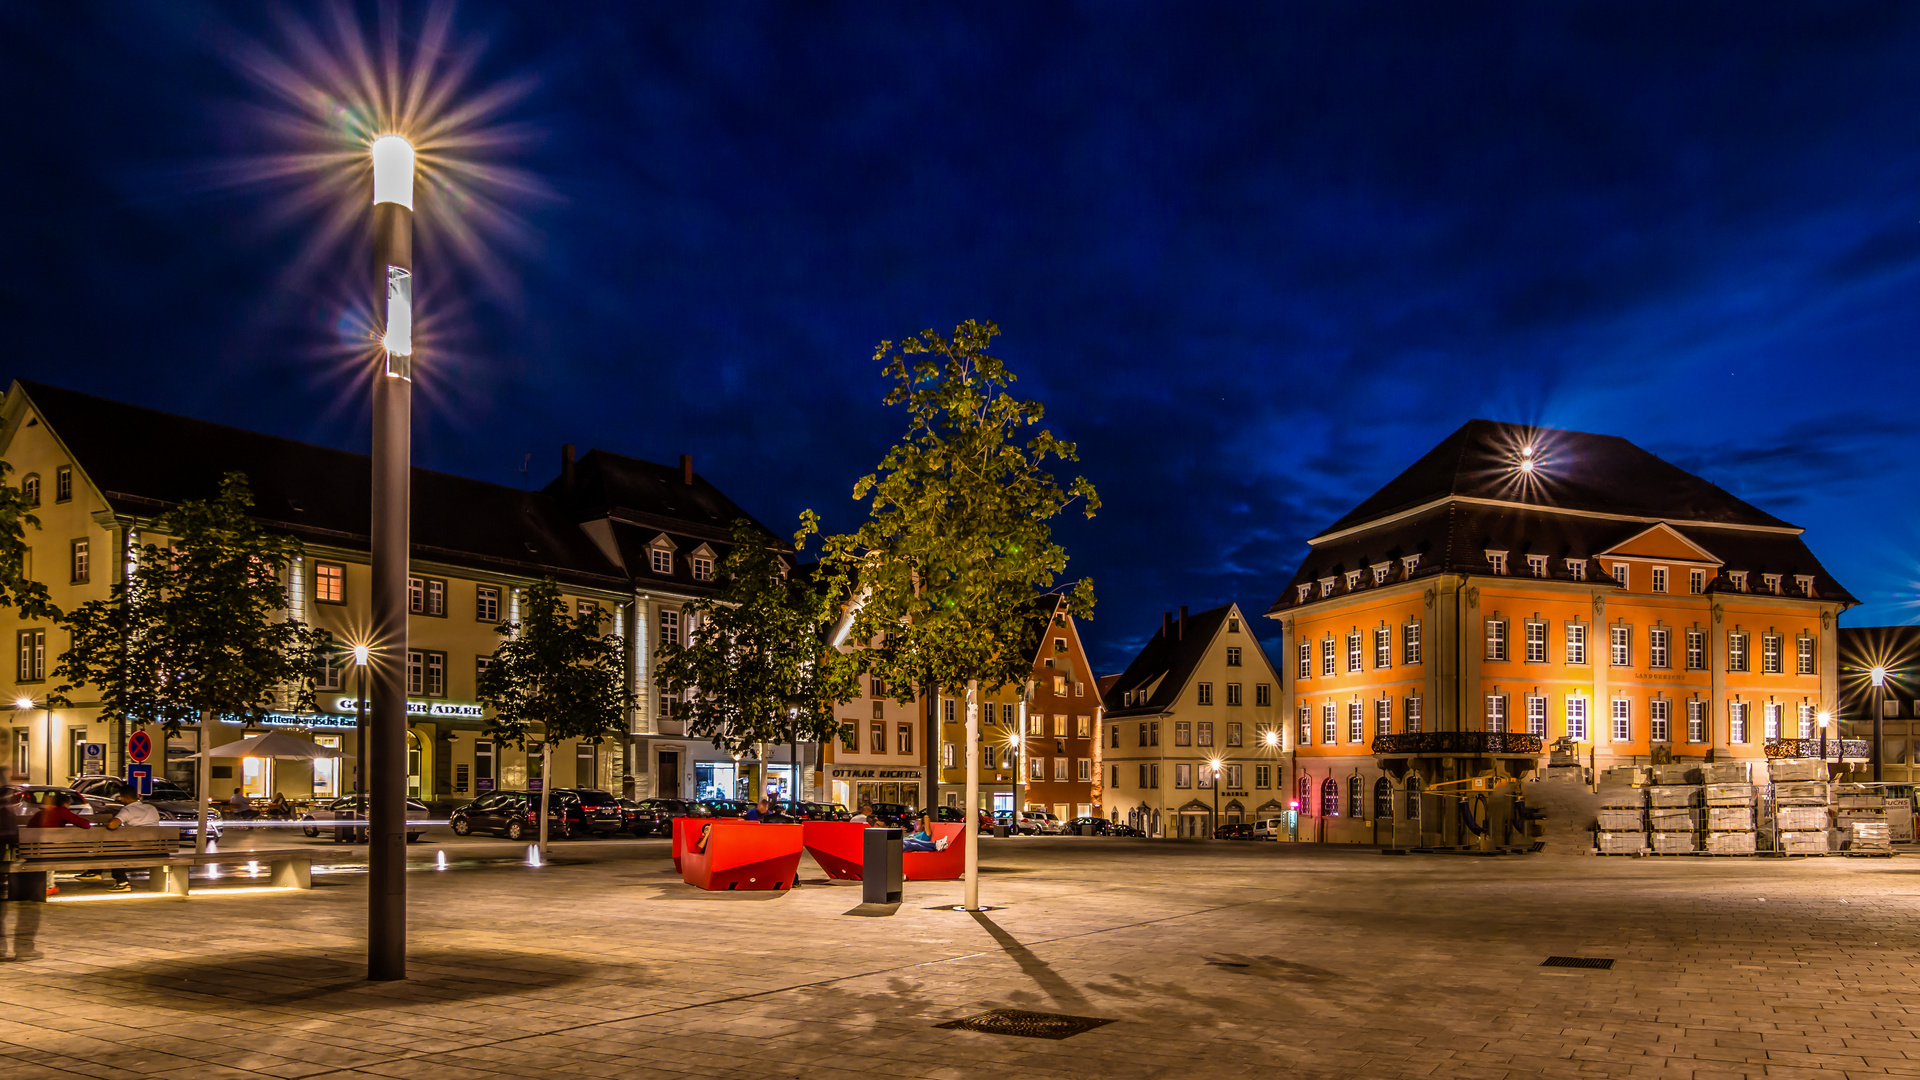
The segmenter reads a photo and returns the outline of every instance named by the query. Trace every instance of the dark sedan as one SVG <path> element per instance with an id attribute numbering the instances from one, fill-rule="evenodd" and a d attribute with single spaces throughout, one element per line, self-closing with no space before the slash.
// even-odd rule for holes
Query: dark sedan
<path id="1" fill-rule="evenodd" d="M 754 805 L 741 800 L 719 799 L 699 800 L 697 804 L 708 812 L 702 816 L 709 816 L 719 818 L 741 818 Z"/>
<path id="2" fill-rule="evenodd" d="M 520 791 L 497 791 L 485 795 L 454 810 L 449 817 L 449 827 L 460 837 L 477 832 L 493 833 L 517 841 L 538 836 L 538 805 L 533 796 Z M 550 796 L 549 838 L 567 839 L 588 831 L 584 808 L 578 796 L 568 789 L 556 789 Z"/>
<path id="3" fill-rule="evenodd" d="M 586 788 L 555 788 L 554 797 L 564 800 L 570 794 L 580 805 L 579 828 L 581 832 L 603 838 L 612 836 L 626 826 L 618 799 L 608 792 L 602 790 Z"/>
<path id="4" fill-rule="evenodd" d="M 1115 835 L 1113 823 L 1105 819 L 1092 817 L 1078 817 L 1065 822 L 1063 828 L 1065 835 L 1087 835 L 1090 829 L 1091 835 L 1102 836 Z"/>
<path id="5" fill-rule="evenodd" d="M 635 837 L 670 836 L 673 819 L 683 817 L 711 817 L 711 813 L 700 804 L 687 800 L 667 798 L 651 798 L 642 800 L 621 800 L 625 829 Z"/>
<path id="6" fill-rule="evenodd" d="M 1234 822 L 1220 825 L 1215 830 L 1215 839 L 1238 840 L 1256 840 L 1254 824 L 1250 822 Z"/>

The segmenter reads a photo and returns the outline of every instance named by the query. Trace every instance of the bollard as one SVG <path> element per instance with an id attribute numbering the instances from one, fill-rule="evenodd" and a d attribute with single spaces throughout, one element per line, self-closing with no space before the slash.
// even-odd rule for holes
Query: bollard
<path id="1" fill-rule="evenodd" d="M 865 829 L 863 837 L 862 883 L 863 903 L 878 904 L 900 903 L 902 898 L 903 872 L 903 831 L 898 828 L 876 828 Z"/>

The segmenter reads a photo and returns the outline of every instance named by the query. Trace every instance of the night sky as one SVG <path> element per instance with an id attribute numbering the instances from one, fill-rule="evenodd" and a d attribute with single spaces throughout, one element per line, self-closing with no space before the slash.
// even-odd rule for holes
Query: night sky
<path id="1" fill-rule="evenodd" d="M 472 61 L 461 93 L 494 103 L 470 157 L 494 172 L 436 196 L 443 232 L 463 213 L 475 240 L 423 235 L 416 462 L 501 483 L 548 482 L 565 441 L 695 467 L 781 532 L 805 506 L 849 528 L 851 485 L 901 432 L 871 354 L 878 341 L 975 317 L 1002 325 L 1000 349 L 1106 500 L 1098 519 L 1066 527 L 1074 575 L 1092 575 L 1102 599 L 1086 634 L 1100 671 L 1118 670 L 1168 607 L 1236 602 L 1264 612 L 1317 532 L 1472 416 L 1621 434 L 1801 526 L 1828 567 L 1869 605 L 1846 616 L 1852 626 L 1915 618 L 1915 332 L 1920 319 L 1920 5 L 1286 4 L 651 5 L 570 1 L 459 6 L 451 38 Z M 348 357 L 366 331 L 368 256 L 326 223 L 362 220 L 366 176 L 265 175 L 302 152 L 300 106 L 275 92 L 261 57 L 300 62 L 299 28 L 340 53 L 326 9 L 0 2 L 0 83 L 11 150 L 0 181 L 6 371 L 164 409 L 365 451 L 365 385 Z M 418 39 L 426 8 L 398 8 L 403 55 Z M 349 15 L 377 43 L 379 19 L 369 7 Z"/>

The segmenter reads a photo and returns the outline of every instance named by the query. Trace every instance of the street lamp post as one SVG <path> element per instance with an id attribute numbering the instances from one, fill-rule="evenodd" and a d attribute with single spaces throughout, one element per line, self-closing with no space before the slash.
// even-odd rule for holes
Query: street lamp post
<path id="1" fill-rule="evenodd" d="M 1884 707 L 1882 703 L 1888 671 L 1884 666 L 1875 666 L 1869 671 L 1873 689 L 1873 710 L 1871 732 L 1873 741 L 1870 756 L 1872 767 L 1872 779 L 1875 784 L 1882 782 L 1882 731 Z"/>
<path id="2" fill-rule="evenodd" d="M 1828 753 L 1827 748 L 1827 731 L 1830 720 L 1830 713 L 1822 710 L 1818 715 L 1817 720 L 1819 732 L 1819 754 L 1823 767 L 1823 776 L 1827 775 L 1825 771 Z"/>
<path id="3" fill-rule="evenodd" d="M 353 778 L 353 792 L 356 797 L 364 797 L 366 793 L 365 781 L 366 743 L 367 669 L 370 649 L 365 644 L 354 646 L 353 653 L 357 675 L 355 764 Z"/>
<path id="4" fill-rule="evenodd" d="M 1219 792 L 1221 781 L 1222 759 L 1213 757 L 1208 763 L 1212 773 L 1211 784 L 1213 791 L 1213 811 L 1211 821 L 1211 831 L 1210 838 L 1217 838 L 1220 824 L 1219 819 Z"/>
<path id="5" fill-rule="evenodd" d="M 54 729 L 52 704 L 50 700 L 45 706 L 47 723 L 46 746 L 44 757 L 46 769 L 44 783 L 54 787 L 53 772 L 53 753 Z M 35 703 L 30 697 L 22 696 L 14 702 L 15 708 L 24 712 L 35 708 Z"/>
<path id="6" fill-rule="evenodd" d="M 371 635 L 376 647 L 369 651 L 372 691 L 367 785 L 370 841 L 369 858 L 368 978 L 393 981 L 406 976 L 405 806 L 407 777 L 407 597 L 410 544 L 410 419 L 413 293 L 411 248 L 415 152 L 405 139 L 392 134 L 373 141 L 374 201 L 373 220 L 377 286 L 386 296 L 382 362 L 374 380 L 372 402 Z"/>

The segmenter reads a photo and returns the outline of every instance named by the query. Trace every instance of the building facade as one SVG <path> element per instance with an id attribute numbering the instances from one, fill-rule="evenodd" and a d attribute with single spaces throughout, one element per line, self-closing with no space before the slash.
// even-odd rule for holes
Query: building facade
<path id="1" fill-rule="evenodd" d="M 1311 551 L 1268 614 L 1280 624 L 1290 681 L 1283 701 L 1293 742 L 1291 792 L 1303 815 L 1302 839 L 1361 842 L 1445 836 L 1451 819 L 1418 821 L 1421 791 L 1528 775 L 1558 746 L 1563 759 L 1593 768 L 1683 759 L 1762 758 L 1769 744 L 1814 733 L 1819 713 L 1837 706 L 1837 616 L 1856 601 L 1822 568 L 1795 527 L 1621 439 L 1473 420 L 1309 543 Z"/>
<path id="2" fill-rule="evenodd" d="M 1164 616 L 1161 628 L 1106 691 L 1103 731 L 1107 807 L 1111 820 L 1124 821 L 1151 836 L 1210 838 L 1218 825 L 1278 815 L 1284 809 L 1288 745 L 1280 720 L 1280 680 L 1238 606 L 1230 604 L 1189 616 L 1186 609 Z"/>
<path id="3" fill-rule="evenodd" d="M 1824 752 L 1837 771 L 1844 768 L 1850 781 L 1873 780 L 1874 715 L 1880 714 L 1879 756 L 1882 782 L 1920 783 L 1920 763 L 1915 760 L 1920 738 L 1920 626 L 1844 627 L 1839 633 L 1839 706 L 1828 729 Z M 1824 751 L 1816 739 L 1800 756 L 1817 757 Z"/>

